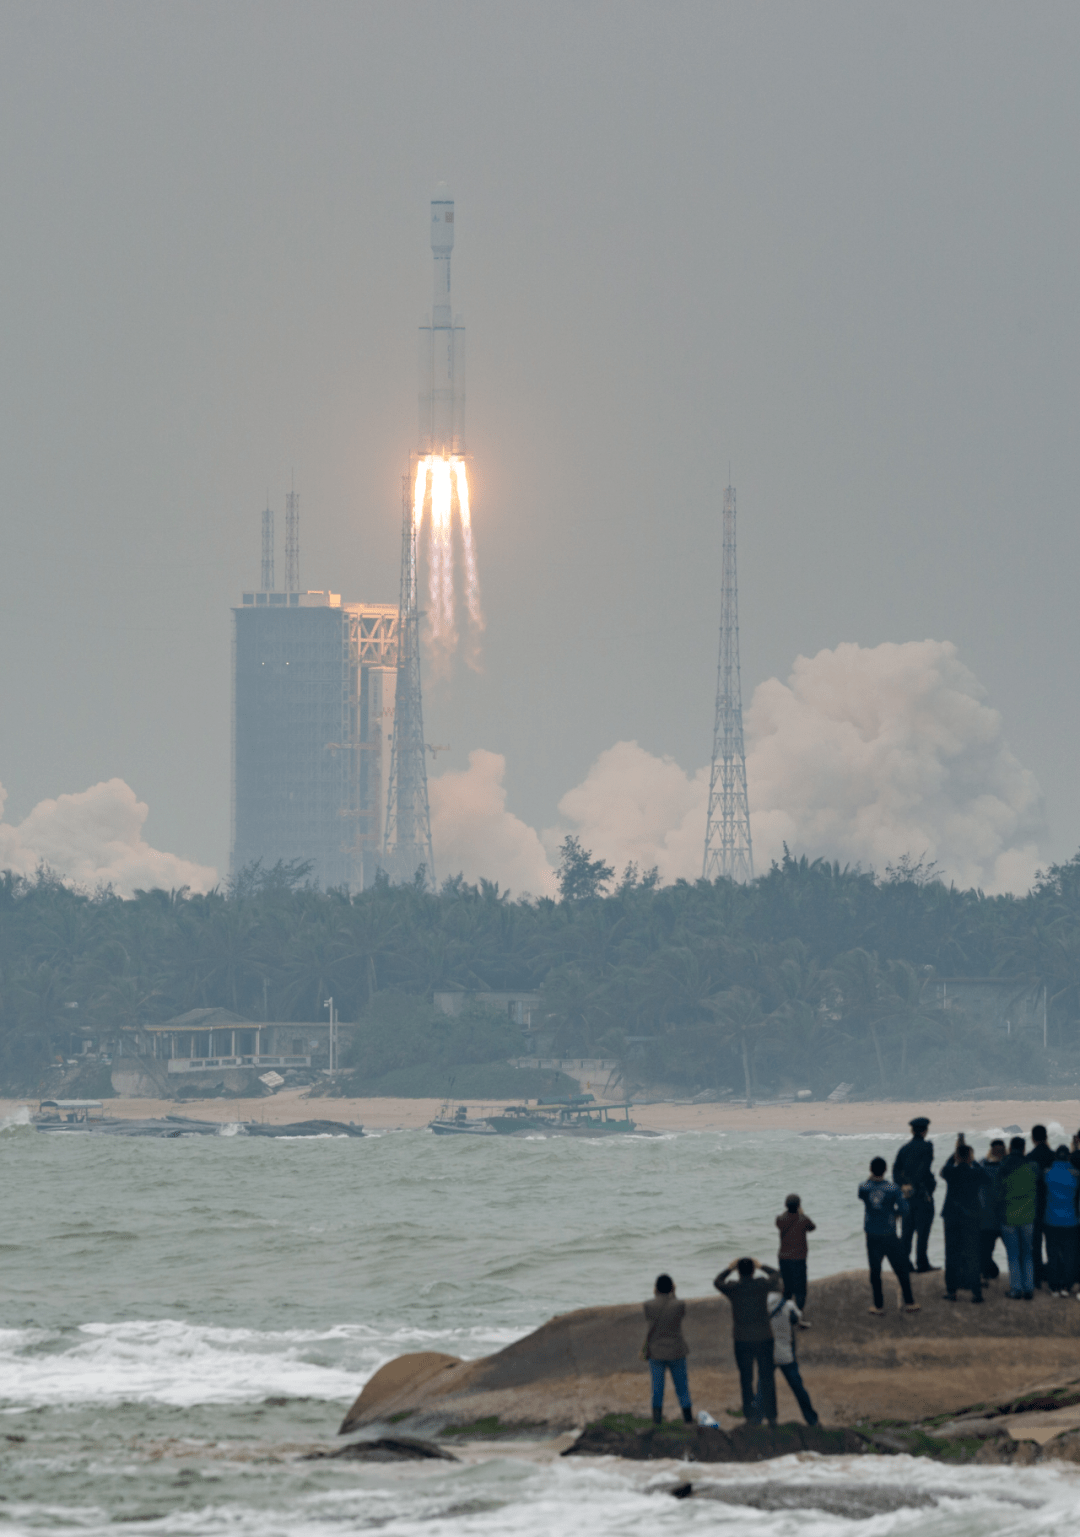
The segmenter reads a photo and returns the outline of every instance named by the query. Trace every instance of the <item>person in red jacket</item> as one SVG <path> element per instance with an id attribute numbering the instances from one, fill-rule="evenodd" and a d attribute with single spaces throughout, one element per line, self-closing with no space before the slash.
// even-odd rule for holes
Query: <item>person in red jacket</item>
<path id="1" fill-rule="evenodd" d="M 780 1232 L 778 1263 L 784 1286 L 784 1299 L 793 1299 L 801 1315 L 806 1305 L 808 1248 L 806 1235 L 816 1229 L 816 1224 L 803 1212 L 799 1194 L 789 1194 L 785 1200 L 785 1211 L 776 1217 L 776 1225 Z"/>

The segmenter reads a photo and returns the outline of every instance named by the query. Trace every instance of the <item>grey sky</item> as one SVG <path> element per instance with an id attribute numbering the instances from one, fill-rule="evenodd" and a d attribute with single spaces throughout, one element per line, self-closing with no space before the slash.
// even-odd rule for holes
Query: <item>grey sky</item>
<path id="1" fill-rule="evenodd" d="M 625 737 L 696 769 L 710 753 L 718 608 L 719 506 L 729 460 L 739 497 L 743 691 L 824 646 L 934 637 L 956 642 L 1048 796 L 1050 857 L 1068 857 L 1080 843 L 1077 795 L 1077 311 L 1080 11 L 1075 4 L 759 4 L 415 3 L 9 4 L 0 13 L 0 388 L 4 577 L 0 622 L 0 774 L 15 818 L 41 799 L 118 774 L 150 804 L 153 843 L 225 869 L 229 826 L 230 606 L 257 575 L 259 513 L 268 488 L 280 519 L 291 470 L 303 500 L 302 584 L 381 602 L 396 599 L 400 475 L 416 435 L 416 325 L 431 297 L 426 198 L 444 176 L 458 201 L 453 289 L 469 330 L 467 433 L 476 483 L 474 517 L 488 627 L 485 672 L 428 693 L 429 736 L 459 765 L 473 746 L 506 753 L 510 808 L 540 827 L 600 750 Z"/>

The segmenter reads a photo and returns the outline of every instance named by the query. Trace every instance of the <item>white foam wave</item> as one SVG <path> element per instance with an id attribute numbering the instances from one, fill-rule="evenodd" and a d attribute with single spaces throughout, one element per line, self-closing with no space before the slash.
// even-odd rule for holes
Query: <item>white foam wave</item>
<path id="1" fill-rule="evenodd" d="M 436 1349 L 467 1358 L 489 1353 L 520 1337 L 521 1331 L 504 1329 L 376 1330 L 362 1324 L 343 1324 L 321 1331 L 263 1331 L 195 1325 L 167 1319 L 85 1324 L 64 1334 L 36 1329 L 0 1330 L 0 1404 L 20 1408 L 96 1403 L 153 1402 L 179 1407 L 257 1401 L 265 1397 L 310 1398 L 347 1403 L 384 1362 L 411 1350 Z"/>
<path id="2" fill-rule="evenodd" d="M 15 1105 L 9 1113 L 0 1116 L 0 1133 L 30 1125 L 31 1110 L 28 1104 Z"/>

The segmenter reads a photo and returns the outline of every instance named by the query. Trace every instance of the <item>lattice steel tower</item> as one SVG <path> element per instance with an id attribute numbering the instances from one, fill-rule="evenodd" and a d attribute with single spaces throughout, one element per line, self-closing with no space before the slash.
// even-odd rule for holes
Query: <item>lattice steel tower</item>
<path id="1" fill-rule="evenodd" d="M 398 656 L 388 794 L 383 851 L 384 867 L 393 879 L 410 883 L 423 866 L 427 885 L 434 887 L 434 876 L 422 708 L 417 577 L 416 531 L 409 475 L 403 477 L 402 557 L 398 625 Z"/>
<path id="2" fill-rule="evenodd" d="M 708 812 L 704 850 L 703 875 L 708 880 L 724 877 L 739 881 L 753 880 L 753 866 L 741 702 L 736 551 L 736 504 L 734 487 L 727 487 L 723 505 L 723 556 L 718 677 Z"/>
<path id="3" fill-rule="evenodd" d="M 261 571 L 261 585 L 263 591 L 272 591 L 275 587 L 274 556 L 274 514 L 268 503 L 262 514 Z"/>
<path id="4" fill-rule="evenodd" d="M 285 534 L 285 591 L 290 592 L 299 592 L 299 495 L 293 487 L 286 495 Z"/>

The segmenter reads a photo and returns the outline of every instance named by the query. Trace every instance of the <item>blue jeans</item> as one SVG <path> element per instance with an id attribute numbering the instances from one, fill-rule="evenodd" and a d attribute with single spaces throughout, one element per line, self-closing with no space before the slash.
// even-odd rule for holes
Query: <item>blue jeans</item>
<path id="1" fill-rule="evenodd" d="M 1001 1234 L 1009 1261 L 1011 1291 L 1030 1296 L 1034 1288 L 1033 1238 L 1034 1223 L 1013 1226 L 1002 1224 Z"/>
<path id="2" fill-rule="evenodd" d="M 649 1364 L 652 1382 L 652 1408 L 657 1411 L 662 1409 L 665 1386 L 665 1372 L 670 1371 L 673 1385 L 680 1406 L 685 1409 L 691 1407 L 691 1398 L 688 1384 L 686 1358 L 667 1361 L 650 1359 Z"/>

